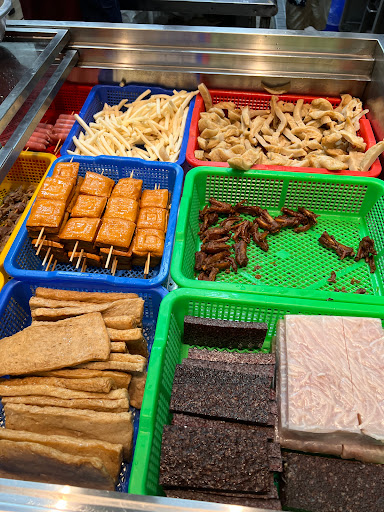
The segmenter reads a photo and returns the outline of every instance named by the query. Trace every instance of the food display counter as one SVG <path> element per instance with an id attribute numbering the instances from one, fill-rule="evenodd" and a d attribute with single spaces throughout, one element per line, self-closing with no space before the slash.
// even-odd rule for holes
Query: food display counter
<path id="1" fill-rule="evenodd" d="M 346 93 L 360 98 L 368 110 L 367 117 L 376 142 L 384 138 L 384 39 L 367 34 L 323 33 L 312 35 L 286 31 L 216 28 L 158 26 L 22 20 L 8 23 L 0 51 L 12 56 L 9 66 L 0 76 L 0 126 L 2 146 L 0 150 L 0 181 L 7 184 L 7 179 L 24 182 L 17 178 L 17 159 L 40 121 L 50 122 L 49 109 L 57 99 L 56 113 L 70 116 L 79 112 L 92 86 L 157 86 L 169 91 L 162 96 L 180 90 L 195 91 L 201 82 L 211 90 L 269 91 L 273 94 L 288 93 L 296 98 L 306 95 L 321 97 L 336 97 Z M 116 278 L 101 270 L 74 281 L 65 276 L 66 262 L 54 272 L 43 272 L 29 240 L 25 214 L 18 225 L 20 232 L 13 244 L 6 265 L 22 283 L 7 285 L 7 304 L 1 303 L 2 323 L 9 317 L 22 330 L 31 321 L 24 305 L 31 297 L 31 287 L 50 286 L 71 291 L 92 288 L 93 292 L 125 291 L 124 286 L 150 302 L 141 318 L 152 344 L 160 302 L 167 292 L 152 287 L 165 284 L 169 272 L 173 238 L 176 232 L 177 257 L 173 261 L 180 286 L 193 287 L 192 252 L 186 258 L 183 251 L 198 244 L 198 209 L 203 207 L 210 196 L 200 198 L 208 168 L 188 174 L 192 166 L 186 161 L 180 161 L 187 178 L 177 229 L 176 224 L 183 179 L 183 170 L 174 163 L 137 162 L 128 170 L 121 159 L 117 165 L 111 156 L 96 156 L 91 164 L 73 148 L 60 161 L 48 160 L 38 177 L 48 174 L 48 181 L 57 170 L 56 165 L 79 163 L 81 176 L 93 172 L 103 175 L 104 182 L 137 178 L 145 188 L 166 190 L 163 216 L 169 211 L 168 231 L 163 254 L 167 256 L 159 275 L 148 269 L 141 275 L 121 274 Z M 137 494 L 120 493 L 5 479 L 0 480 L 0 510 L 53 510 L 204 511 L 267 510 L 149 495 L 158 488 L 159 442 L 159 429 L 167 423 L 171 383 L 164 377 L 161 365 L 154 363 L 150 383 L 152 396 L 146 399 L 143 422 L 147 429 L 140 439 L 140 460 L 135 459 L 135 482 L 128 488 Z M 176 307 L 184 308 L 182 318 L 192 310 L 207 318 L 253 321 L 268 318 L 270 323 L 259 348 L 269 352 L 278 330 L 277 319 L 287 314 L 301 313 L 331 315 L 333 311 L 346 315 L 381 317 L 383 287 L 381 278 L 373 282 L 368 295 L 360 303 L 356 295 L 346 300 L 347 305 L 338 303 L 337 293 L 307 294 L 308 310 L 303 306 L 305 293 L 287 291 L 270 284 L 257 292 L 279 296 L 265 305 L 262 294 L 252 300 L 252 283 L 236 284 L 238 295 L 247 291 L 242 307 L 229 284 L 212 289 L 211 283 L 196 288 L 194 292 L 181 292 L 173 302 L 168 295 L 155 340 L 155 356 L 173 369 L 186 355 L 180 335 L 183 323 Z M 344 186 L 347 220 L 352 208 L 359 208 L 364 201 L 363 229 L 370 223 L 364 215 L 382 199 L 381 184 L 372 185 L 371 204 L 363 195 L 371 176 L 362 178 L 332 177 L 328 180 L 336 190 Z M 298 200 L 312 201 L 313 189 L 326 175 L 314 174 L 300 181 L 300 174 L 291 172 L 275 186 L 273 199 L 267 190 L 264 208 L 275 208 L 277 192 L 282 194 L 279 209 L 299 181 L 309 183 L 306 195 L 297 191 Z M 64 81 L 66 87 L 81 91 L 79 103 L 69 94 L 63 109 L 57 106 Z M 257 172 L 254 168 L 244 180 L 255 180 L 273 181 L 273 170 Z M 246 186 L 240 179 L 227 185 L 233 187 L 233 201 L 240 201 Z M 15 300 L 25 312 L 8 317 L 8 308 Z M 332 220 L 334 204 L 324 206 L 320 197 L 317 209 L 322 209 Z M 226 170 L 212 168 L 218 183 L 224 183 Z M 257 4 L 270 9 L 276 2 L 246 2 L 250 10 Z M 305 210 L 311 228 L 318 224 L 311 211 Z M 118 257 L 109 242 L 107 262 Z M 43 234 L 30 229 L 30 237 L 36 236 L 38 246 Z M 358 188 L 360 194 L 351 207 L 349 201 Z M 290 241 L 282 252 L 282 258 L 289 257 Z M 84 242 L 76 269 L 88 245 Z M 220 186 L 212 186 L 216 195 L 220 193 Z M 78 246 L 72 244 L 70 250 L 75 254 Z M 149 406 L 156 410 L 150 419 Z M 60 245 L 53 237 L 51 247 Z M 145 463 L 145 472 L 136 466 Z M 113 184 L 104 198 L 111 196 Z M 186 260 L 190 267 L 186 271 L 183 266 Z M 138 87 L 133 99 L 141 95 Z M 336 268 L 329 264 L 325 272 Z M 3 336 L 11 335 L 4 327 Z M 116 105 L 122 99 L 114 96 Z"/>

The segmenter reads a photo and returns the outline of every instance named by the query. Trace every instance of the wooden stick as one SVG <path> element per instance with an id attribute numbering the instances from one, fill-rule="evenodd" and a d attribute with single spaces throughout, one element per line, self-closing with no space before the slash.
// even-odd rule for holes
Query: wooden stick
<path id="1" fill-rule="evenodd" d="M 82 269 L 81 267 L 81 272 L 84 272 L 85 271 L 87 266 L 86 263 L 86 256 L 83 260 Z"/>
<path id="2" fill-rule="evenodd" d="M 72 163 L 74 158 L 75 157 L 72 157 L 69 163 Z"/>
<path id="3" fill-rule="evenodd" d="M 24 150 L 27 151 L 29 150 L 29 147 L 28 147 Z"/>
<path id="4" fill-rule="evenodd" d="M 112 265 L 111 274 L 114 276 L 116 272 L 118 262 L 117 257 L 114 257 L 114 260 Z"/>
<path id="5" fill-rule="evenodd" d="M 130 178 L 133 178 L 134 172 L 134 170 L 132 170 L 130 176 Z"/>
<path id="6" fill-rule="evenodd" d="M 75 253 L 77 249 L 79 242 L 80 241 L 76 241 L 76 242 L 73 249 L 70 259 L 70 262 L 72 262 L 74 258 Z"/>
<path id="7" fill-rule="evenodd" d="M 51 247 L 49 247 L 45 256 L 42 263 L 43 267 L 46 263 L 48 258 L 51 251 Z"/>
<path id="8" fill-rule="evenodd" d="M 106 262 L 105 268 L 108 269 L 110 261 L 112 254 L 113 248 L 113 244 L 110 248 Z"/>
<path id="9" fill-rule="evenodd" d="M 151 253 L 149 251 L 148 256 L 145 264 L 144 271 L 144 279 L 146 279 L 148 274 L 149 274 L 149 270 L 150 264 Z"/>
<path id="10" fill-rule="evenodd" d="M 54 271 L 57 264 L 57 259 L 55 259 L 53 266 L 51 270 L 53 272 Z"/>
<path id="11" fill-rule="evenodd" d="M 78 269 L 80 265 L 80 263 L 84 253 L 84 249 L 81 249 L 80 255 L 79 257 L 75 268 Z"/>
<path id="12" fill-rule="evenodd" d="M 44 235 L 38 248 L 36 252 L 36 255 L 39 255 L 40 252 L 46 238 L 46 235 Z"/>
<path id="13" fill-rule="evenodd" d="M 60 146 L 61 142 L 61 139 L 59 139 L 56 145 L 54 150 L 54 154 L 56 154 L 57 151 L 59 146 Z"/>
<path id="14" fill-rule="evenodd" d="M 54 255 L 52 254 L 54 253 L 52 253 L 48 262 L 48 264 L 45 270 L 46 271 L 48 271 L 52 261 Z"/>
<path id="15" fill-rule="evenodd" d="M 35 247 L 37 247 L 44 232 L 44 229 L 46 228 L 42 227 L 37 240 L 35 244 Z"/>
<path id="16" fill-rule="evenodd" d="M 74 115 L 75 111 L 72 111 L 71 115 Z"/>

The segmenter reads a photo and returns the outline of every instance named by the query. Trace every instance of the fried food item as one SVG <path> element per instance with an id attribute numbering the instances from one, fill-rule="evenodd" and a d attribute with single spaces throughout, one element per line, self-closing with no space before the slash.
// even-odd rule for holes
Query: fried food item
<path id="1" fill-rule="evenodd" d="M 7 428 L 29 431 L 47 435 L 58 435 L 71 436 L 78 439 L 96 439 L 110 443 L 123 445 L 123 460 L 129 461 L 132 453 L 133 421 L 131 413 L 110 413 L 85 410 L 79 410 L 57 407 L 39 407 L 20 404 L 5 404 L 4 408 L 7 420 Z"/>
<path id="2" fill-rule="evenodd" d="M 81 251 L 79 252 L 75 252 L 74 255 L 72 262 L 71 262 L 74 267 L 75 265 L 76 267 L 78 258 L 81 257 L 85 260 L 87 266 L 101 267 L 101 258 L 99 255 L 87 252 L 85 252 L 81 253 Z M 70 251 L 68 254 L 68 257 L 71 258 L 73 252 Z"/>
<path id="3" fill-rule="evenodd" d="M 71 211 L 71 217 L 78 217 L 101 218 L 103 212 L 107 201 L 107 197 L 92 196 L 80 194 L 77 199 Z"/>
<path id="4" fill-rule="evenodd" d="M 108 198 L 111 194 L 113 188 L 115 184 L 114 180 L 103 175 L 96 173 L 88 171 L 85 176 L 84 181 L 81 186 L 80 191 L 81 194 L 104 197 Z"/>
<path id="5" fill-rule="evenodd" d="M 168 189 L 158 189 L 156 190 L 145 190 L 143 191 L 140 203 L 140 208 L 150 208 L 148 207 L 164 208 L 164 209 L 168 207 L 170 193 L 169 193 Z"/>
<path id="6" fill-rule="evenodd" d="M 112 412 L 117 413 L 124 412 L 128 412 L 129 408 L 129 402 L 128 397 L 126 398 L 111 400 L 103 398 L 77 398 L 67 399 L 48 396 L 32 395 L 24 395 L 26 396 L 5 397 L 1 398 L 4 404 L 8 403 L 17 404 L 32 405 L 41 407 L 50 406 L 77 409 L 98 411 L 101 412 Z"/>
<path id="7" fill-rule="evenodd" d="M 205 84 L 201 83 L 200 85 L 199 83 L 198 89 L 203 99 L 206 111 L 208 111 L 212 108 L 213 104 L 211 95 L 208 89 Z"/>
<path id="8" fill-rule="evenodd" d="M 137 229 L 154 229 L 166 232 L 167 215 L 167 211 L 162 208 L 150 207 L 140 208 L 137 224 Z"/>
<path id="9" fill-rule="evenodd" d="M 144 265 L 147 259 L 148 253 L 151 253 L 150 267 L 155 267 L 161 260 L 163 253 L 165 236 L 163 231 L 155 229 L 137 229 L 131 248 L 132 254 L 132 262 L 136 265 Z"/>
<path id="10" fill-rule="evenodd" d="M 108 219 L 103 219 L 101 227 L 95 241 L 96 246 L 101 247 L 108 247 L 112 246 L 118 250 L 128 249 L 130 245 L 136 225 L 133 222 L 128 220 L 106 218 Z"/>
<path id="11" fill-rule="evenodd" d="M 69 369 L 56 370 L 45 372 L 37 372 L 36 375 L 42 376 L 63 378 L 77 380 L 86 379 L 101 378 L 110 378 L 114 383 L 114 388 L 123 388 L 127 389 L 129 384 L 131 380 L 131 375 L 129 374 L 117 371 L 103 371 L 99 370 L 79 369 L 67 368 Z"/>
<path id="12" fill-rule="evenodd" d="M 2 339 L 0 345 L 0 375 L 12 375 L 29 374 L 38 371 L 44 371 L 56 369 L 68 366 L 74 366 L 80 363 L 95 360 L 108 360 L 110 351 L 110 340 L 104 322 L 100 313 L 92 313 L 69 319 L 47 326 L 31 326 L 9 337 Z"/>
<path id="13" fill-rule="evenodd" d="M 32 377 L 6 379 L 0 379 L 0 391 L 2 384 L 5 384 L 9 390 L 12 387 L 17 388 L 21 386 L 44 385 L 46 386 L 62 388 L 79 391 L 84 391 L 94 393 L 109 393 L 114 386 L 114 382 L 111 378 L 103 377 L 72 379 L 49 377 L 44 377 L 34 376 Z"/>
<path id="14" fill-rule="evenodd" d="M 114 490 L 114 482 L 99 457 L 88 457 L 63 453 L 53 448 L 36 443 L 26 442 L 17 442 L 6 440 L 0 440 L 0 477 L 65 485 L 71 485 L 109 490 Z"/>
<path id="15" fill-rule="evenodd" d="M 135 372 L 135 373 L 144 371 L 147 361 L 147 359 L 142 356 L 138 355 L 126 354 L 119 354 L 111 353 L 108 361 L 86 363 L 78 366 L 78 368 L 82 368 L 104 370 L 118 370 L 130 372 Z"/>
<path id="16" fill-rule="evenodd" d="M 37 197 L 39 199 L 44 199 L 58 201 L 68 204 L 73 194 L 76 181 L 75 179 L 69 178 L 64 179 L 60 178 L 47 177 L 42 185 Z"/>
<path id="17" fill-rule="evenodd" d="M 106 393 L 95 392 L 95 393 L 75 390 L 43 384 L 29 384 L 14 386 L 8 386 L 6 382 L 2 382 L 0 385 L 0 396 L 4 397 L 15 396 L 26 396 L 30 395 L 41 396 L 48 396 L 65 399 L 74 399 L 78 398 L 85 399 L 100 399 L 104 398 L 109 400 L 127 398 L 126 389 L 116 389 Z"/>
<path id="18" fill-rule="evenodd" d="M 136 223 L 137 218 L 139 210 L 139 203 L 135 200 L 129 198 L 117 197 L 112 197 L 108 200 L 108 204 L 104 215 L 104 219 L 109 218 L 118 218 L 128 220 Z"/>
<path id="19" fill-rule="evenodd" d="M 132 267 L 132 254 L 129 249 L 124 251 L 120 250 L 112 249 L 112 257 L 116 257 L 118 260 L 118 269 L 126 269 L 130 270 Z M 109 256 L 110 248 L 100 248 L 100 254 L 103 264 L 105 264 Z"/>
<path id="20" fill-rule="evenodd" d="M 136 328 L 139 324 L 136 322 L 134 317 L 127 315 L 125 316 L 121 316 L 109 318 L 104 319 L 106 327 L 109 328 L 122 330 Z"/>
<path id="21" fill-rule="evenodd" d="M 60 162 L 55 165 L 52 175 L 53 178 L 60 178 L 65 179 L 67 178 L 72 179 L 76 179 L 78 175 L 79 167 L 79 163 L 77 162 Z"/>
<path id="22" fill-rule="evenodd" d="M 42 227 L 44 227 L 46 233 L 58 233 L 60 227 L 65 213 L 65 203 L 63 202 L 45 199 L 37 199 L 32 206 L 31 211 L 26 224 L 28 231 L 31 232 L 35 231 L 39 232 Z"/>
<path id="23" fill-rule="evenodd" d="M 68 204 L 67 207 L 67 212 L 71 213 L 74 206 L 80 194 L 80 189 L 84 179 L 83 177 L 78 177 L 77 181 L 72 198 Z"/>
<path id="24" fill-rule="evenodd" d="M 127 199 L 131 199 L 139 202 L 141 196 L 142 190 L 143 180 L 139 179 L 131 178 L 123 178 L 118 181 L 112 192 L 111 197 L 121 197 Z"/>
<path id="25" fill-rule="evenodd" d="M 132 406 L 138 409 L 141 409 L 143 398 L 146 380 L 147 375 L 145 371 L 141 374 L 135 375 L 133 376 L 128 390 L 130 398 L 130 402 Z"/>
<path id="26" fill-rule="evenodd" d="M 77 246 L 79 249 L 82 248 L 88 252 L 92 252 L 94 243 L 101 221 L 97 218 L 71 218 L 60 232 L 59 237 L 64 243 L 67 249 L 72 250 L 77 242 L 79 242 Z"/>
<path id="27" fill-rule="evenodd" d="M 127 347 L 125 343 L 123 342 L 111 342 L 111 352 L 114 353 L 127 353 Z"/>
<path id="28" fill-rule="evenodd" d="M 111 341 L 121 341 L 126 342 L 139 340 L 143 339 L 143 332 L 141 328 L 136 328 L 124 330 L 119 329 L 107 328 L 107 331 Z"/>
<path id="29" fill-rule="evenodd" d="M 119 293 L 113 292 L 109 293 L 103 292 L 86 292 L 67 290 L 56 289 L 41 287 L 37 287 L 35 291 L 35 297 L 55 300 L 76 301 L 81 302 L 98 303 L 96 304 L 108 303 L 123 299 L 130 299 L 140 297 L 135 293 Z"/>
<path id="30" fill-rule="evenodd" d="M 18 442 L 30 442 L 53 448 L 62 452 L 73 455 L 86 456 L 92 457 L 97 456 L 102 462 L 114 481 L 116 481 L 120 471 L 122 459 L 122 445 L 90 439 L 79 440 L 73 437 L 53 435 L 47 435 L 24 431 L 14 430 L 7 428 L 0 429 L 0 440 L 6 440 Z"/>

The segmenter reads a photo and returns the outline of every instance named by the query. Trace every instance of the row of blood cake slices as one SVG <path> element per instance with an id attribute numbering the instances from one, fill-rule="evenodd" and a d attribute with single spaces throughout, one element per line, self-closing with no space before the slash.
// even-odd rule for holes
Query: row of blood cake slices
<path id="1" fill-rule="evenodd" d="M 161 261 L 168 218 L 168 208 L 170 196 L 168 189 L 142 190 L 143 181 L 132 177 L 120 179 L 116 185 L 113 179 L 94 172 L 87 172 L 84 178 L 78 176 L 79 162 L 57 163 L 51 178 L 46 178 L 36 199 L 27 222 L 27 230 L 37 250 L 36 254 L 44 257 L 43 266 L 47 265 L 44 270 L 55 269 L 56 263 L 72 263 L 83 271 L 89 266 L 108 268 L 112 259 L 111 271 L 114 276 L 116 269 L 131 269 L 131 265 L 145 265 L 145 276 L 149 271 L 149 266 L 155 266 Z"/>

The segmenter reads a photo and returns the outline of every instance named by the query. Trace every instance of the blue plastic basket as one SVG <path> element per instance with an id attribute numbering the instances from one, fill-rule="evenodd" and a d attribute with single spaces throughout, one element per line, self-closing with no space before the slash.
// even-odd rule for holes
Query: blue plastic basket
<path id="1" fill-rule="evenodd" d="M 47 286 L 46 282 L 37 282 L 32 285 L 18 281 L 13 280 L 6 284 L 0 293 L 0 340 L 4 337 L 13 335 L 31 324 L 31 317 L 29 304 L 29 300 L 37 286 Z M 134 290 L 119 286 L 102 286 L 93 283 L 88 286 L 78 287 L 74 284 L 67 284 L 59 287 L 61 289 L 94 292 L 126 292 L 133 291 L 145 300 L 143 320 L 143 330 L 145 338 L 148 344 L 148 349 L 150 353 L 153 343 L 160 304 L 162 300 L 168 292 L 162 287 L 149 290 Z M 128 492 L 128 487 L 132 463 L 123 463 L 116 490 L 122 492 Z M 140 411 L 134 408 L 130 408 L 134 418 L 133 454 L 135 448 L 139 427 Z M 0 426 L 4 427 L 6 423 L 4 412 L 0 400 Z M 59 288 L 54 285 L 53 288 Z"/>
<path id="2" fill-rule="evenodd" d="M 44 271 L 41 258 L 35 254 L 36 250 L 33 246 L 27 232 L 26 225 L 27 217 L 9 251 L 4 263 L 4 268 L 9 275 L 19 280 L 35 283 L 36 281 L 55 282 L 55 285 L 60 286 L 70 281 L 88 283 L 90 279 L 95 282 L 140 288 L 150 288 L 161 286 L 168 277 L 172 252 L 183 178 L 183 169 L 176 164 L 159 162 L 149 162 L 139 159 L 133 159 L 122 157 L 115 157 L 101 156 L 93 158 L 80 156 L 73 159 L 80 164 L 79 176 L 84 176 L 87 171 L 101 173 L 117 181 L 121 178 L 129 177 L 134 170 L 134 177 L 143 180 L 143 189 L 154 189 L 155 183 L 171 192 L 171 205 L 162 259 L 159 265 L 149 270 L 148 279 L 144 279 L 143 267 L 134 267 L 130 270 L 117 270 L 114 277 L 108 269 L 88 266 L 86 272 L 76 269 L 70 264 L 58 263 L 54 271 Z M 56 160 L 47 176 L 51 176 L 56 165 L 61 162 L 69 161 L 72 157 L 66 156 Z"/>
<path id="3" fill-rule="evenodd" d="M 124 99 L 128 99 L 130 103 L 135 100 L 138 96 L 148 89 L 151 89 L 152 95 L 159 94 L 173 95 L 173 91 L 157 87 L 152 87 L 133 85 L 129 85 L 124 87 L 105 85 L 97 85 L 92 88 L 84 105 L 79 114 L 80 117 L 88 124 L 94 121 L 93 116 L 98 112 L 103 109 L 105 103 L 112 106 L 117 104 Z M 181 165 L 185 162 L 190 127 L 195 99 L 194 97 L 190 104 L 181 147 L 179 157 L 176 164 Z M 61 149 L 61 155 L 67 155 L 68 150 L 74 151 L 76 148 L 72 140 L 73 136 L 78 137 L 83 128 L 76 121 L 70 132 Z"/>

